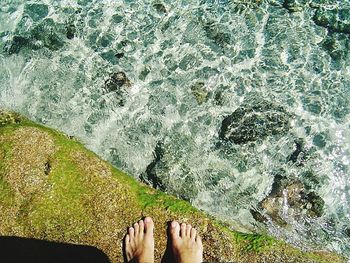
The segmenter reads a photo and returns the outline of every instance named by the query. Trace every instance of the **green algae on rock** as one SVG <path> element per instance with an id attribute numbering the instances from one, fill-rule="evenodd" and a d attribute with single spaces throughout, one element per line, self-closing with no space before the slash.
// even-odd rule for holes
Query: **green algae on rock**
<path id="1" fill-rule="evenodd" d="M 0 235 L 38 238 L 47 240 L 95 246 L 105 252 L 113 262 L 122 262 L 121 241 L 125 233 L 125 229 L 137 220 L 146 215 L 153 217 L 156 225 L 156 260 L 160 260 L 166 245 L 166 223 L 170 220 L 176 219 L 182 222 L 187 222 L 199 229 L 204 243 L 204 257 L 205 261 L 228 262 L 345 262 L 342 258 L 334 254 L 323 252 L 303 252 L 284 243 L 263 235 L 253 234 L 244 234 L 229 230 L 228 227 L 194 208 L 188 203 L 136 182 L 133 178 L 118 170 L 89 151 L 80 143 L 59 132 L 34 123 L 16 114 L 0 110 L 0 206 L 1 212 Z"/>

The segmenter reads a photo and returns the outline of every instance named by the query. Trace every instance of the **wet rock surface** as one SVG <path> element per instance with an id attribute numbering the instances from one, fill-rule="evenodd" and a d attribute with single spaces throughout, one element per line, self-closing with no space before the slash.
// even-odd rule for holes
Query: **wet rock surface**
<path id="1" fill-rule="evenodd" d="M 245 102 L 229 116 L 222 121 L 221 129 L 219 135 L 221 139 L 232 141 L 237 144 L 243 144 L 261 139 L 264 139 L 269 136 L 287 133 L 290 126 L 289 121 L 291 116 L 283 107 L 275 105 L 268 101 L 263 100 L 259 101 L 255 100 L 250 100 Z"/>
<path id="2" fill-rule="evenodd" d="M 252 210 L 251 212 L 256 221 L 265 222 L 270 219 L 278 225 L 283 227 L 287 225 L 290 218 L 294 218 L 294 220 L 298 220 L 304 216 L 313 218 L 322 216 L 324 207 L 324 200 L 299 180 L 289 181 L 284 177 L 280 175 L 276 175 L 269 195 L 258 204 L 258 210 Z"/>

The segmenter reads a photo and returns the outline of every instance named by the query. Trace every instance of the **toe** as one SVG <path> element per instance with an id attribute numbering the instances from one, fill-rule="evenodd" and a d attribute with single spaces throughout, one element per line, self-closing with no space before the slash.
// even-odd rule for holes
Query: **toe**
<path id="1" fill-rule="evenodd" d="M 196 243 L 201 247 L 202 247 L 202 241 L 200 236 L 198 235 L 197 234 L 195 241 L 196 239 Z"/>
<path id="2" fill-rule="evenodd" d="M 190 237 L 192 227 L 189 223 L 186 227 L 186 236 L 189 237 Z"/>
<path id="3" fill-rule="evenodd" d="M 186 235 L 186 225 L 187 224 L 183 223 L 182 222 L 181 227 L 180 233 L 181 237 L 185 237 Z"/>
<path id="4" fill-rule="evenodd" d="M 144 222 L 145 221 L 141 220 L 138 222 L 139 226 L 139 233 L 142 237 L 144 233 Z"/>
<path id="5" fill-rule="evenodd" d="M 127 234 L 125 237 L 125 251 L 128 262 L 132 259 L 132 250 L 130 240 L 130 236 Z"/>
<path id="6" fill-rule="evenodd" d="M 130 240 L 134 239 L 135 233 L 135 231 L 133 227 L 131 227 L 128 229 L 129 237 L 130 239 L 128 240 Z"/>
<path id="7" fill-rule="evenodd" d="M 153 235 L 154 228 L 154 224 L 153 220 L 149 217 L 147 217 L 144 219 L 145 229 L 145 234 L 148 235 Z"/>
<path id="8" fill-rule="evenodd" d="M 134 224 L 135 236 L 138 236 L 139 234 L 139 224 L 137 223 Z"/>
<path id="9" fill-rule="evenodd" d="M 128 233 L 125 237 L 125 242 L 127 245 L 130 241 L 130 237 Z"/>
<path id="10" fill-rule="evenodd" d="M 191 239 L 195 240 L 197 232 L 195 228 L 192 228 L 191 231 L 190 235 Z"/>
<path id="11" fill-rule="evenodd" d="M 179 238 L 180 228 L 180 226 L 178 222 L 174 221 L 172 221 L 170 227 L 170 234 L 172 238 L 172 239 L 176 239 Z"/>

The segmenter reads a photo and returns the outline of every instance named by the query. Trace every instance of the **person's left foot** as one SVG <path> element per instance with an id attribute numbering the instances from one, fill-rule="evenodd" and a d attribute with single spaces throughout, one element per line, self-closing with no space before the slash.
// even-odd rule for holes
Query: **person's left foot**
<path id="1" fill-rule="evenodd" d="M 128 229 L 128 233 L 125 237 L 125 251 L 127 262 L 138 263 L 154 263 L 154 235 L 153 237 L 154 223 L 150 217 L 146 217 L 144 220 L 140 220 L 139 222 L 134 224 L 134 226 Z"/>

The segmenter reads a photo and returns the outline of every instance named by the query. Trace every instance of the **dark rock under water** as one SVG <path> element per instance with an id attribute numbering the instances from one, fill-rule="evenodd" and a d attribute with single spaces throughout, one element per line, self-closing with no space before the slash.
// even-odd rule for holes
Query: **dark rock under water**
<path id="1" fill-rule="evenodd" d="M 271 135 L 284 134 L 289 130 L 290 125 L 289 123 L 291 115 L 282 107 L 278 106 L 271 102 L 264 100 L 257 101 L 255 98 L 254 100 L 245 101 L 241 106 L 223 120 L 222 123 L 219 135 L 221 139 L 232 141 L 237 144 L 244 144 L 248 142 L 255 141 L 259 139 L 263 139 Z"/>
<path id="2" fill-rule="evenodd" d="M 24 27 L 26 23 L 26 18 L 23 18 L 22 21 L 23 25 L 19 24 L 14 34 L 10 40 L 6 44 L 4 48 L 6 52 L 10 55 L 14 54 L 18 54 L 23 48 L 27 48 L 31 50 L 37 50 L 42 48 L 46 48 L 52 51 L 56 51 L 63 47 L 66 39 L 68 39 L 66 35 L 70 36 L 71 33 L 67 32 L 68 29 L 62 24 L 57 24 L 52 18 L 47 18 L 35 24 L 27 30 L 23 30 L 22 27 Z"/>
<path id="3" fill-rule="evenodd" d="M 302 11 L 305 7 L 308 1 L 306 0 L 285 0 L 283 3 L 283 7 L 285 7 L 290 12 L 297 12 Z"/>
<path id="4" fill-rule="evenodd" d="M 166 143 L 158 142 L 155 148 L 153 153 L 154 157 L 151 163 L 147 166 L 146 171 L 141 174 L 140 177 L 141 181 L 153 186 L 153 187 L 162 191 L 168 191 L 168 183 L 173 175 L 172 167 L 168 165 L 167 159 L 177 159 L 173 155 L 172 146 Z M 182 199 L 189 201 L 196 197 L 199 191 L 194 178 L 193 178 L 188 174 L 182 178 L 175 183 L 179 186 L 173 190 L 173 194 Z M 181 167 L 185 172 L 189 173 L 186 167 Z M 181 152 L 178 154 L 182 154 Z"/>
<path id="5" fill-rule="evenodd" d="M 335 32 L 347 34 L 350 34 L 350 23 L 348 19 L 350 16 L 350 9 L 336 9 L 330 10 L 322 8 L 321 8 L 316 11 L 316 12 L 314 16 L 314 21 L 317 25 L 325 27 L 329 30 Z"/>
<path id="6" fill-rule="evenodd" d="M 119 100 L 118 105 L 122 107 L 125 103 L 125 97 L 127 93 L 127 88 L 130 87 L 131 83 L 129 79 L 127 77 L 125 73 L 120 71 L 112 74 L 109 77 L 105 82 L 103 88 L 104 92 L 109 93 L 114 93 L 114 96 Z"/>

